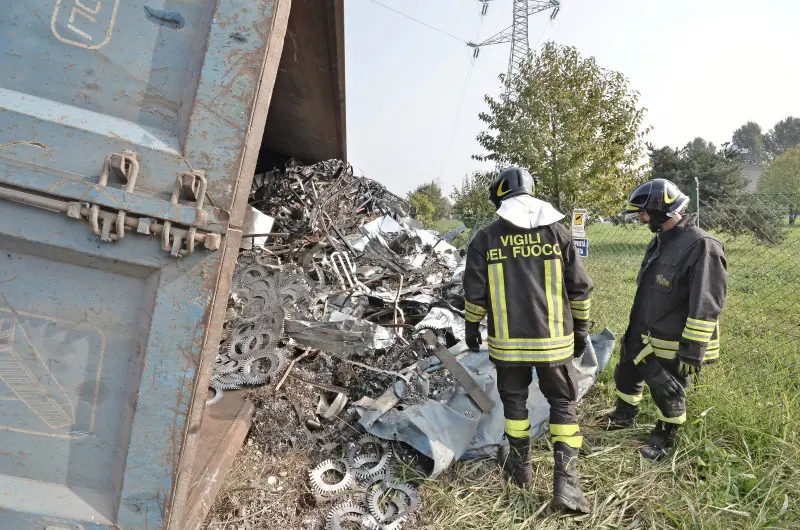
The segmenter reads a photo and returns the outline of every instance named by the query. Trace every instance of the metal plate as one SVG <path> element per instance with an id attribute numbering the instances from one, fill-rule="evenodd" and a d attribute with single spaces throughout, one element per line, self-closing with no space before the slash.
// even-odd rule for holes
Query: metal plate
<path id="1" fill-rule="evenodd" d="M 208 181 L 207 206 L 213 206 L 206 229 L 223 235 L 223 247 L 214 253 L 201 249 L 180 260 L 161 250 L 159 239 L 130 232 L 116 244 L 99 241 L 85 223 L 59 214 L 0 200 L 0 443 L 5 454 L 0 461 L 0 528 L 28 529 L 61 528 L 178 528 L 189 485 L 189 471 L 219 331 L 211 322 L 223 311 L 240 233 L 229 219 L 243 216 L 244 195 L 235 203 L 237 186 L 248 190 L 266 112 L 254 113 L 254 100 L 267 107 L 290 8 L 284 0 L 154 0 L 11 0 L 0 18 L 0 184 L 71 200 L 91 201 L 185 224 L 195 218 L 190 204 L 170 208 L 168 202 L 178 171 L 204 170 Z M 95 186 L 106 156 L 126 150 L 137 152 L 141 171 L 133 194 L 122 192 L 120 182 L 109 182 L 110 190 Z"/>

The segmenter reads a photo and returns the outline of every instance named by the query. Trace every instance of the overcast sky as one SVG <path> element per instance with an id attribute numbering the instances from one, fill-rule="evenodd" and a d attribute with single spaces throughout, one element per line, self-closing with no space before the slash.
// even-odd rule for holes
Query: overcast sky
<path id="1" fill-rule="evenodd" d="M 575 46 L 585 56 L 594 56 L 602 67 L 622 72 L 641 95 L 641 102 L 648 110 L 644 123 L 653 127 L 649 140 L 658 145 L 680 146 L 699 135 L 718 144 L 729 140 L 733 130 L 750 119 L 758 122 L 766 130 L 788 115 L 800 116 L 800 30 L 800 0 L 562 0 L 561 12 L 552 24 L 544 13 L 529 18 L 529 40 L 532 48 L 547 40 Z M 481 151 L 474 137 L 483 129 L 477 113 L 486 110 L 484 94 L 496 94 L 500 88 L 497 75 L 507 70 L 509 44 L 483 48 L 466 83 L 473 52 L 462 41 L 481 41 L 510 25 L 512 0 L 491 0 L 487 16 L 482 19 L 478 0 L 382 0 L 378 1 L 452 35 L 448 36 L 403 17 L 369 0 L 346 0 L 345 6 L 348 157 L 356 168 L 401 194 L 424 182 L 439 178 L 447 193 L 466 174 L 483 166 L 470 156 Z M 462 93 L 464 101 L 457 127 L 453 133 Z"/>

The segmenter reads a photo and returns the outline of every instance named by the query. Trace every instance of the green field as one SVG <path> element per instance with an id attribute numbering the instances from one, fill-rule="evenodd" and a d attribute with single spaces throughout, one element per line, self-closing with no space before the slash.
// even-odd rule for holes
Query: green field
<path id="1" fill-rule="evenodd" d="M 585 444 L 580 464 L 584 488 L 595 510 L 590 516 L 570 517 L 550 510 L 552 456 L 547 440 L 537 440 L 534 453 L 535 488 L 527 493 L 505 485 L 494 461 L 463 462 L 439 480 L 425 485 L 423 527 L 431 529 L 615 528 L 800 528 L 800 340 L 800 228 L 793 228 L 781 246 L 766 247 L 745 236 L 734 240 L 724 237 L 730 277 L 727 304 L 721 321 L 722 341 L 721 363 L 704 369 L 697 384 L 688 391 L 688 422 L 680 432 L 677 448 L 670 460 L 654 465 L 643 460 L 636 451 L 655 422 L 655 408 L 647 399 L 636 429 L 608 433 L 601 429 L 601 418 L 614 403 L 613 360 L 579 409 Z M 597 331 L 607 326 L 621 337 L 635 289 L 635 276 L 651 233 L 641 226 L 595 225 L 589 227 L 590 253 L 585 265 L 595 282 L 593 316 Z"/>

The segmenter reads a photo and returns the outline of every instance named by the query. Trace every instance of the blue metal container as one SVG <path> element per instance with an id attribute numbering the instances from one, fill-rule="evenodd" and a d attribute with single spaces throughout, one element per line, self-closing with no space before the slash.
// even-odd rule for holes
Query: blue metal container
<path id="1" fill-rule="evenodd" d="M 0 529 L 178 529 L 189 486 L 188 476 L 227 299 L 228 285 L 238 249 L 244 210 L 287 26 L 288 0 L 6 0 L 0 12 L 0 447 Z"/>

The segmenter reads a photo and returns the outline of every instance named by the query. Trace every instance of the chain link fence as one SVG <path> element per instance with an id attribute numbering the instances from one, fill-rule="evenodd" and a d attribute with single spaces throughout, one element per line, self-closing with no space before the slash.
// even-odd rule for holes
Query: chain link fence
<path id="1" fill-rule="evenodd" d="M 721 346 L 720 363 L 703 371 L 702 384 L 714 388 L 710 406 L 725 406 L 724 402 L 713 404 L 723 396 L 739 407 L 752 407 L 754 424 L 760 429 L 766 428 L 774 435 L 786 434 L 789 424 L 798 425 L 800 416 L 800 234 L 800 222 L 793 213 L 797 203 L 791 195 L 767 195 L 745 194 L 735 197 L 719 195 L 706 199 L 694 195 L 691 210 L 698 214 L 699 225 L 721 240 L 725 247 L 729 277 L 726 306 L 720 320 Z M 636 289 L 636 278 L 647 244 L 653 237 L 647 227 L 629 219 L 616 218 L 607 220 L 594 220 L 586 229 L 590 250 L 585 265 L 595 284 L 592 312 L 597 328 L 608 327 L 621 337 L 627 325 L 631 305 Z"/>

